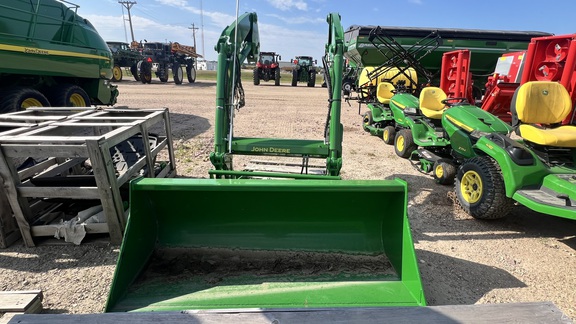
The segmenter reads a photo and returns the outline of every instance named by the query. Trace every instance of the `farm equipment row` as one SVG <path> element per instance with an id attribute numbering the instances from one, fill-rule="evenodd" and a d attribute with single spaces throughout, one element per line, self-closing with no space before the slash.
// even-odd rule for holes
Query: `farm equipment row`
<path id="1" fill-rule="evenodd" d="M 576 127 L 572 125 L 573 118 L 576 48 L 574 35 L 533 37 L 526 45 L 527 50 L 505 54 L 498 59 L 497 71 L 489 79 L 485 96 L 477 96 L 473 87 L 473 61 L 469 50 L 459 50 L 443 53 L 439 88 L 430 86 L 431 74 L 425 65 L 427 57 L 442 43 L 435 43 L 432 50 L 428 49 L 430 36 L 407 48 L 393 38 L 379 37 L 384 31 L 374 28 L 367 38 L 373 43 L 372 52 L 366 50 L 359 63 L 365 67 L 360 75 L 357 89 L 359 102 L 367 105 L 368 110 L 363 116 L 363 126 L 366 131 L 383 138 L 385 143 L 394 145 L 396 154 L 407 159 L 423 173 L 432 173 L 437 183 L 454 184 L 459 203 L 473 217 L 487 219 L 499 218 L 508 215 L 514 201 L 542 213 L 576 220 L 576 180 Z M 381 55 L 380 64 L 374 67 L 366 65 L 376 62 L 375 54 Z M 417 76 L 425 77 L 426 83 L 419 86 Z M 514 140 L 510 137 L 513 132 L 522 138 Z"/>

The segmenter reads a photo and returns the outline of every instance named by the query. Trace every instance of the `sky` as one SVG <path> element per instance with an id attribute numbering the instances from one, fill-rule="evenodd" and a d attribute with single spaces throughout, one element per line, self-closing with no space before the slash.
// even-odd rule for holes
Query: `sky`
<path id="1" fill-rule="evenodd" d="M 238 10 L 240 15 L 246 12 L 256 12 L 258 16 L 258 26 L 260 34 L 260 51 L 277 51 L 282 57 L 282 61 L 288 61 L 296 56 L 312 56 L 320 62 L 328 35 L 327 15 L 332 12 L 340 13 L 344 31 L 353 25 L 372 25 L 389 26 L 531 31 L 541 31 L 561 35 L 576 33 L 576 0 L 537 1 L 523 1 L 513 0 L 503 1 L 485 0 L 481 1 L 453 0 L 368 0 L 361 1 L 347 0 L 340 1 L 318 0 L 240 0 Z M 139 41 L 170 41 L 188 45 L 194 45 L 192 25 L 196 26 L 196 51 L 208 60 L 216 60 L 217 54 L 214 48 L 223 29 L 234 22 L 236 18 L 237 0 L 132 0 L 131 13 L 135 39 Z M 68 0 L 80 6 L 77 13 L 90 21 L 106 41 L 131 41 L 127 9 L 116 0 Z"/>

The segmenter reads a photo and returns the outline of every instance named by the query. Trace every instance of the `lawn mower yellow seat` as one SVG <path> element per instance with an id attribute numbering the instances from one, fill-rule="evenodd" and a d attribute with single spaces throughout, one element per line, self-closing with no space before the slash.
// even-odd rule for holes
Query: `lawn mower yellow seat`
<path id="1" fill-rule="evenodd" d="M 519 87 L 513 101 L 511 109 L 518 130 L 518 134 L 527 141 L 540 145 L 562 147 L 576 147 L 576 126 L 567 125 L 565 126 L 553 126 L 562 122 L 568 115 L 573 107 L 569 93 L 561 83 L 545 81 L 534 81 L 528 82 Z"/>
<path id="2" fill-rule="evenodd" d="M 422 89 L 419 97 L 420 107 L 422 114 L 429 118 L 436 119 L 440 119 L 445 108 L 445 105 L 441 101 L 447 98 L 447 96 L 444 91 L 440 88 L 436 87 L 426 87 Z"/>
<path id="3" fill-rule="evenodd" d="M 387 82 L 383 82 L 378 85 L 377 90 L 377 98 L 380 103 L 385 104 L 389 104 L 391 98 L 394 94 L 395 93 L 391 92 L 395 90 L 394 84 Z"/>

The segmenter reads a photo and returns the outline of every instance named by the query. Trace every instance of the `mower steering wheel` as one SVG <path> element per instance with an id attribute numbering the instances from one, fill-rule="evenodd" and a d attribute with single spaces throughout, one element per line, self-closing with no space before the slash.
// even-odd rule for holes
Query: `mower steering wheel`
<path id="1" fill-rule="evenodd" d="M 468 102 L 467 98 L 463 97 L 455 97 L 453 98 L 447 98 L 441 101 L 441 103 L 449 107 L 458 105 L 464 103 L 468 103 Z"/>

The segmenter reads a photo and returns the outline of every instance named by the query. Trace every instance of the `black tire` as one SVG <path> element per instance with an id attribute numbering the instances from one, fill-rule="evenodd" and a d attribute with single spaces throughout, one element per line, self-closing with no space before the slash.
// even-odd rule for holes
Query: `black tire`
<path id="1" fill-rule="evenodd" d="M 196 79 L 196 70 L 194 66 L 190 64 L 186 66 L 186 72 L 187 78 L 189 83 L 194 83 Z"/>
<path id="2" fill-rule="evenodd" d="M 395 137 L 394 146 L 396 154 L 400 157 L 405 158 L 409 158 L 414 150 L 415 150 L 419 147 L 414 143 L 412 133 L 410 129 L 402 129 L 396 133 Z"/>
<path id="3" fill-rule="evenodd" d="M 260 83 L 259 70 L 258 68 L 254 68 L 253 73 L 253 84 L 255 85 L 259 85 Z"/>
<path id="4" fill-rule="evenodd" d="M 459 168 L 455 180 L 454 187 L 458 201 L 463 210 L 473 217 L 479 219 L 496 219 L 504 217 L 510 212 L 514 204 L 513 200 L 506 196 L 504 183 L 499 165 L 492 158 L 485 156 L 478 156 L 465 161 Z"/>
<path id="5" fill-rule="evenodd" d="M 316 71 L 315 73 L 314 71 L 309 73 L 308 87 L 315 87 L 316 77 Z"/>
<path id="6" fill-rule="evenodd" d="M 139 66 L 140 62 L 135 64 L 134 64 L 130 67 L 130 71 L 135 80 L 136 81 L 140 81 L 140 76 L 138 72 L 139 70 Z"/>
<path id="7" fill-rule="evenodd" d="M 368 126 L 371 126 L 373 123 L 373 116 L 371 111 L 367 111 L 363 114 L 362 119 L 363 117 L 362 123 L 363 121 L 363 127 L 364 131 L 369 132 Z"/>
<path id="8" fill-rule="evenodd" d="M 17 88 L 10 88 L 5 90 L 0 93 L 0 113 L 7 113 L 19 111 L 32 107 L 50 107 L 50 102 L 40 91 L 30 88 L 15 87 Z"/>
<path id="9" fill-rule="evenodd" d="M 123 75 L 121 67 L 119 65 L 115 64 L 112 69 L 112 78 L 111 80 L 115 82 L 121 81 L 123 77 Z"/>
<path id="10" fill-rule="evenodd" d="M 445 185 L 449 185 L 453 184 L 456 174 L 456 167 L 452 161 L 448 159 L 442 158 L 434 163 L 432 171 L 433 172 L 433 176 L 435 180 L 438 184 Z"/>
<path id="11" fill-rule="evenodd" d="M 294 69 L 292 72 L 292 81 L 291 85 L 293 86 L 297 86 L 298 78 L 298 70 Z"/>
<path id="12" fill-rule="evenodd" d="M 140 79 L 143 84 L 151 84 L 152 74 L 151 68 L 152 70 L 152 64 L 148 62 L 142 61 L 140 65 L 140 72 L 139 70 L 140 75 Z"/>
<path id="13" fill-rule="evenodd" d="M 179 84 L 178 85 L 182 84 L 184 76 L 184 72 L 182 67 L 180 63 L 174 63 L 172 67 L 173 77 L 175 84 Z"/>
<path id="14" fill-rule="evenodd" d="M 90 99 L 88 95 L 83 89 L 78 86 L 69 84 L 61 84 L 50 89 L 51 96 L 50 97 L 50 102 L 53 107 L 89 107 L 91 103 Z"/>
<path id="15" fill-rule="evenodd" d="M 349 95 L 352 91 L 353 84 L 349 81 L 345 81 L 342 85 L 342 90 L 344 94 Z"/>
<path id="16" fill-rule="evenodd" d="M 275 80 L 275 86 L 279 86 L 280 84 L 280 68 L 278 67 L 276 68 L 275 69 L 275 76 L 274 74 Z"/>
<path id="17" fill-rule="evenodd" d="M 382 136 L 384 143 L 385 143 L 389 145 L 394 145 L 395 140 L 396 130 L 394 126 L 386 126 L 383 130 Z"/>

